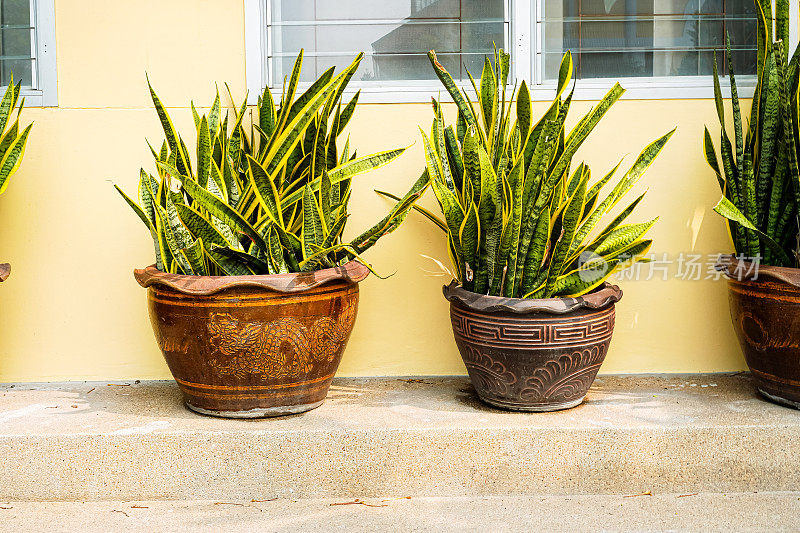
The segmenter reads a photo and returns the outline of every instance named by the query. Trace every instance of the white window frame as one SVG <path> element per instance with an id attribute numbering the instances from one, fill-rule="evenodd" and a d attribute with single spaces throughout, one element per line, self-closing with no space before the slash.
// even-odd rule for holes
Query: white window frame
<path id="1" fill-rule="evenodd" d="M 54 107 L 58 105 L 55 32 L 55 17 L 54 0 L 30 0 L 31 17 L 34 37 L 31 42 L 31 55 L 35 58 L 32 79 L 36 89 L 23 89 L 21 95 L 25 100 L 25 107 Z"/>
<path id="2" fill-rule="evenodd" d="M 506 0 L 506 20 L 509 24 L 510 40 L 508 47 L 513 50 L 514 66 L 513 79 L 530 81 L 531 96 L 535 100 L 552 100 L 555 81 L 542 82 L 542 65 L 537 52 L 542 49 L 543 39 L 540 21 L 543 4 L 541 0 Z M 573 100 L 599 100 L 618 81 L 627 90 L 622 98 L 651 100 L 668 99 L 713 99 L 713 86 L 711 76 L 682 76 L 680 77 L 618 78 L 578 80 Z M 249 103 L 254 104 L 271 78 L 270 67 L 265 60 L 271 53 L 271 43 L 269 38 L 270 0 L 245 0 L 245 32 L 247 85 L 249 93 Z M 402 85 L 389 83 L 379 86 L 361 87 L 361 101 L 368 103 L 428 103 L 431 97 L 448 99 L 446 91 L 433 79 L 431 83 Z M 755 85 L 755 76 L 744 76 L 736 79 L 739 96 L 745 98 L 752 97 Z M 798 32 L 798 2 L 790 2 L 790 41 L 796 44 Z M 729 96 L 730 91 L 723 80 L 722 86 L 724 95 Z M 278 97 L 281 91 L 277 88 Z"/>

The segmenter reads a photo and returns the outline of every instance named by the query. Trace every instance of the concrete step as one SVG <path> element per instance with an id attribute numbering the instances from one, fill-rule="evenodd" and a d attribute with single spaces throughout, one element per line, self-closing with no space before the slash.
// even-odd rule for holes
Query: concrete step
<path id="1" fill-rule="evenodd" d="M 252 501 L 163 501 L 62 503 L 0 502 L 0 531 L 96 532 L 121 531 L 253 532 L 402 531 L 459 532 L 470 531 L 517 532 L 542 531 L 755 531 L 797 531 L 800 527 L 800 492 L 778 493 L 688 494 L 660 494 L 641 496 L 522 496 L 459 498 L 396 498 Z"/>
<path id="2" fill-rule="evenodd" d="M 304 415 L 255 421 L 229 420 L 200 416 L 182 407 L 177 387 L 171 382 L 114 383 L 24 384 L 0 386 L 0 501 L 209 500 L 291 498 L 350 498 L 424 496 L 465 497 L 544 494 L 609 494 L 777 491 L 800 489 L 800 412 L 760 400 L 746 375 L 707 375 L 599 377 L 583 406 L 567 411 L 539 414 L 506 413 L 485 406 L 476 399 L 466 378 L 406 379 L 337 379 L 325 405 Z"/>

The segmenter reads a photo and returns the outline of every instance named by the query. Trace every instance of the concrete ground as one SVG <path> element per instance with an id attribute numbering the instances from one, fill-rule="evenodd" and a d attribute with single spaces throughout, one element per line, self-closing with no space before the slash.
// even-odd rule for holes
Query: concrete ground
<path id="1" fill-rule="evenodd" d="M 794 531 L 800 530 L 800 491 L 779 493 L 685 494 L 452 498 L 388 498 L 254 501 L 249 500 L 63 503 L 0 503 L 0 532 L 34 531 L 67 532 L 146 531 L 151 532 L 173 531 L 202 532 L 222 531 L 229 533 L 263 531 L 277 532 L 380 531 L 484 531 L 499 532 L 566 531 Z"/>

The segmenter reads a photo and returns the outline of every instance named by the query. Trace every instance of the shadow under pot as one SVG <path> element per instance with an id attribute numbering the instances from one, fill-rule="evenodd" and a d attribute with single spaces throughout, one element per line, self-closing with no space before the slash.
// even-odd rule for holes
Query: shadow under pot
<path id="1" fill-rule="evenodd" d="M 732 322 L 747 363 L 758 391 L 768 400 L 784 405 L 800 409 L 800 269 L 759 265 L 739 260 L 731 256 L 722 256 L 716 268 L 726 273 L 728 280 L 729 303 Z"/>
<path id="2" fill-rule="evenodd" d="M 579 405 L 584 399 L 608 351 L 614 327 L 616 302 L 622 298 L 622 291 L 616 286 L 606 283 L 594 292 L 575 298 L 527 299 L 507 298 L 471 293 L 454 282 L 444 288 L 444 295 L 450 302 L 450 313 L 455 340 L 475 389 L 480 399 L 487 404 L 508 410 L 541 412 L 567 409 Z"/>
<path id="3" fill-rule="evenodd" d="M 368 275 L 368 269 L 357 261 L 344 266 L 312 272 L 257 276 L 192 276 L 162 273 L 153 266 L 134 272 L 137 282 L 148 290 L 149 314 L 157 342 L 189 408 L 203 414 L 233 418 L 257 418 L 301 413 L 318 407 L 325 399 L 356 320 L 359 292 L 358 283 Z"/>

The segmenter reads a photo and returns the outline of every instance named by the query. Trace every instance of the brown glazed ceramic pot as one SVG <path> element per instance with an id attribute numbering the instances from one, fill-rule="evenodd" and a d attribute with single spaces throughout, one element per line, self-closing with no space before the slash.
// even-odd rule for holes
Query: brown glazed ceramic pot
<path id="1" fill-rule="evenodd" d="M 134 272 L 138 283 L 148 289 L 148 304 L 151 321 L 157 342 L 189 408 L 200 413 L 231 418 L 251 418 L 277 416 L 305 412 L 322 404 L 338 367 L 356 318 L 359 292 L 358 283 L 368 275 L 368 269 L 360 263 L 352 262 L 341 267 L 306 273 L 263 276 L 188 276 L 162 273 L 153 266 Z"/>
<path id="2" fill-rule="evenodd" d="M 480 295 L 465 290 L 455 283 L 443 288 L 445 296 L 449 301 L 454 337 L 474 387 L 481 400 L 493 406 L 511 410 L 528 411 L 553 411 L 574 407 L 582 402 L 606 355 L 614 328 L 615 302 L 620 300 L 622 293 L 618 287 L 606 283 L 598 290 L 582 297 L 530 300 Z"/>
<path id="3" fill-rule="evenodd" d="M 800 409 L 800 269 L 766 266 L 759 266 L 756 277 L 750 263 L 741 262 L 730 256 L 724 256 L 717 267 L 728 275 L 728 290 L 731 316 L 736 333 L 757 388 L 762 395 L 771 401 Z"/>

